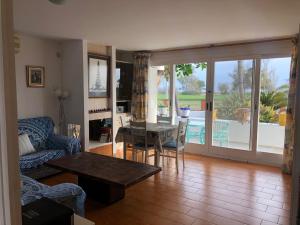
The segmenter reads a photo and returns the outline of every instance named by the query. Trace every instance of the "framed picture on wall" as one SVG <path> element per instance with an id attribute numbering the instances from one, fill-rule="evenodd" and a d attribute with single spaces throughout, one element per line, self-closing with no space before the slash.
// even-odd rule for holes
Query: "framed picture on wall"
<path id="1" fill-rule="evenodd" d="M 45 87 L 45 68 L 41 66 L 33 66 L 29 65 L 27 66 L 26 67 L 26 73 L 27 87 L 41 88 Z"/>
<path id="2" fill-rule="evenodd" d="M 88 57 L 88 80 L 89 86 L 88 84 L 89 97 L 92 98 L 102 98 L 109 97 L 109 93 L 110 89 L 109 85 L 110 57 L 106 56 L 97 55 L 93 54 L 89 54 Z"/>

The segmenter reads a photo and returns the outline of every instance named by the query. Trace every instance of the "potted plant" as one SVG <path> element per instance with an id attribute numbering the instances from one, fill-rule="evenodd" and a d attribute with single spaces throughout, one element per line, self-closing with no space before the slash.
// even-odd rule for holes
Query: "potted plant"
<path id="1" fill-rule="evenodd" d="M 180 116 L 184 118 L 185 118 L 189 117 L 191 109 L 190 110 L 190 106 L 186 106 L 188 107 L 180 107 Z"/>

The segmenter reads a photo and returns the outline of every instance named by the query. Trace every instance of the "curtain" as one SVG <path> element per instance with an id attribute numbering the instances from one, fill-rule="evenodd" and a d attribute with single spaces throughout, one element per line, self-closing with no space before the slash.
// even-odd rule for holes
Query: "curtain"
<path id="1" fill-rule="evenodd" d="M 132 103 L 131 107 L 132 117 L 134 121 L 145 121 L 147 117 L 147 111 L 148 89 L 148 74 L 150 57 L 150 53 L 136 53 L 134 56 L 134 70 L 132 88 Z"/>
<path id="2" fill-rule="evenodd" d="M 299 76 L 298 65 L 298 52 L 297 39 L 294 39 L 293 42 L 294 45 L 292 51 L 292 56 L 290 75 L 290 82 L 289 80 L 290 85 L 288 97 L 287 113 L 286 120 L 285 135 L 285 139 L 283 157 L 283 172 L 289 174 L 293 173 L 292 172 L 293 155 L 294 147 L 294 138 L 295 122 L 295 118 L 296 88 L 297 76 Z"/>

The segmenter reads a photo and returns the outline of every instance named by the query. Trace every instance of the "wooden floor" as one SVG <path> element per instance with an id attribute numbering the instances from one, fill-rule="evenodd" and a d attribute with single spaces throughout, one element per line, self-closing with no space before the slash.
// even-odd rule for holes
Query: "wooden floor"
<path id="1" fill-rule="evenodd" d="M 125 199 L 108 207 L 104 207 L 88 198 L 86 208 L 86 217 L 91 220 L 96 222 L 96 225 L 198 225 L 240 225 L 244 224 L 253 225 L 272 225 L 276 224 L 289 225 L 288 221 L 290 208 L 290 187 L 291 177 L 281 173 L 280 169 L 276 168 L 258 165 L 241 163 L 219 159 L 190 155 L 186 155 L 186 169 L 180 167 L 179 174 L 176 173 L 174 161 L 165 161 L 163 171 L 141 183 L 132 187 L 127 190 Z M 71 182 L 76 182 L 76 177 L 69 174 L 64 174 L 46 180 L 45 183 L 50 184 L 55 184 L 68 181 Z M 111 151 L 105 150 L 106 155 Z M 121 151 L 117 154 L 121 158 Z M 101 153 L 100 149 L 96 152 Z"/>

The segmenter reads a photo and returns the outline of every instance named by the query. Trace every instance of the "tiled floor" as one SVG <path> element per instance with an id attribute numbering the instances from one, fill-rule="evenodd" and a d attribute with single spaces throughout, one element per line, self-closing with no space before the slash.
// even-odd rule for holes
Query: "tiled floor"
<path id="1" fill-rule="evenodd" d="M 147 180 L 132 187 L 127 190 L 125 199 L 108 207 L 104 207 L 97 203 L 91 200 L 87 201 L 86 217 L 94 222 L 98 225 L 180 225 L 240 225 L 244 224 L 253 225 L 272 225 L 277 224 L 288 225 L 290 198 L 290 185 L 291 177 L 281 173 L 280 169 L 271 167 L 241 163 L 230 161 L 199 156 L 186 155 L 186 169 L 180 167 L 179 174 L 175 172 L 174 161 L 165 162 L 163 171 Z M 65 174 L 44 181 L 49 184 L 53 184 L 65 181 L 76 181 L 72 175 Z"/>

